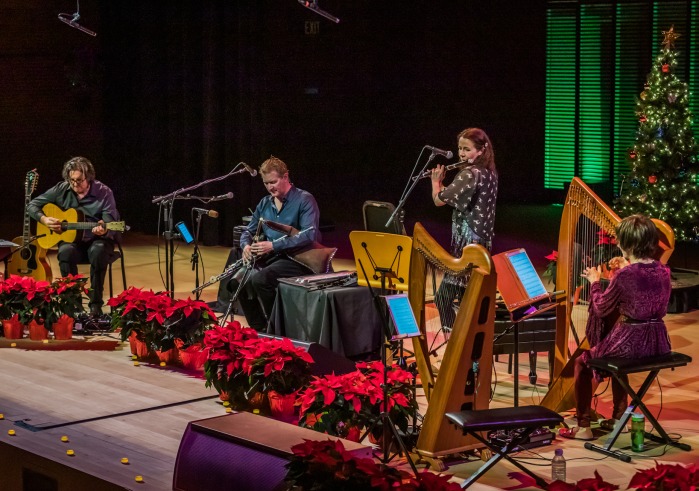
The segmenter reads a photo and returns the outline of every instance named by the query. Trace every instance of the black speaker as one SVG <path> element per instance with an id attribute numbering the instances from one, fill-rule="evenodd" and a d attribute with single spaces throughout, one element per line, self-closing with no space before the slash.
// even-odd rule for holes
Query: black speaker
<path id="1" fill-rule="evenodd" d="M 304 348 L 309 354 L 313 358 L 314 362 L 311 367 L 312 375 L 317 376 L 321 376 L 333 373 L 337 375 L 348 373 L 356 370 L 355 362 L 315 342 L 308 342 L 296 340 L 289 338 L 294 346 Z M 281 339 L 284 337 L 261 333 L 259 336 L 269 338 Z"/>
<path id="2" fill-rule="evenodd" d="M 180 444 L 174 470 L 173 487 L 174 491 L 279 491 L 286 489 L 284 479 L 286 472 L 285 465 L 292 454 L 291 447 L 306 440 L 319 440 L 336 439 L 325 434 L 272 419 L 244 412 L 189 422 Z M 354 442 L 343 440 L 345 448 L 359 458 L 371 458 L 371 448 Z"/>

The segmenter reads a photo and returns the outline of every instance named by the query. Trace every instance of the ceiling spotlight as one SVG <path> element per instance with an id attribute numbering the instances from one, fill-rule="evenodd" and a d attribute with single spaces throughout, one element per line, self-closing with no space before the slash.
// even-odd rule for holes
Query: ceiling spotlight
<path id="1" fill-rule="evenodd" d="M 300 4 L 318 14 L 335 23 L 339 23 L 340 19 L 325 11 L 319 8 L 317 0 L 297 0 Z"/>
<path id="2" fill-rule="evenodd" d="M 76 22 L 80 19 L 79 8 L 79 0 L 77 0 L 77 10 L 74 14 L 62 13 L 58 13 L 58 19 L 68 25 L 83 32 L 92 36 L 96 36 L 97 33 L 86 28 L 82 26 Z"/>

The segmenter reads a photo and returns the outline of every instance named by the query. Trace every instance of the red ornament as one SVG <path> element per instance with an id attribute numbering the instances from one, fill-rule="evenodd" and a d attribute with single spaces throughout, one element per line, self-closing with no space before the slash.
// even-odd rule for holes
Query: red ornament
<path id="1" fill-rule="evenodd" d="M 670 68 L 669 64 L 663 64 L 661 68 L 662 72 L 665 73 L 669 73 L 670 69 Z"/>
<path id="2" fill-rule="evenodd" d="M 655 184 L 657 181 L 657 176 L 653 175 L 650 175 L 648 178 L 648 182 L 651 184 Z"/>
<path id="3" fill-rule="evenodd" d="M 629 153 L 629 157 L 632 159 L 635 159 L 637 155 L 634 151 L 632 151 Z"/>
<path id="4" fill-rule="evenodd" d="M 645 115 L 641 115 L 639 119 L 639 122 L 644 123 L 647 121 L 647 117 Z"/>

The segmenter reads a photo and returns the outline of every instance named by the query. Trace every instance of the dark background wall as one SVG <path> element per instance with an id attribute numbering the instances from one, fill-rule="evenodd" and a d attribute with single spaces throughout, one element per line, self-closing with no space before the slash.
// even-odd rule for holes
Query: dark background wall
<path id="1" fill-rule="evenodd" d="M 3 161 L 1 238 L 21 235 L 24 174 L 35 166 L 40 174 L 39 193 L 59 180 L 62 162 L 79 154 L 94 161 L 99 178 L 114 189 L 121 212 L 134 230 L 155 234 L 160 220 L 152 198 L 228 173 L 239 160 L 257 166 L 272 153 L 289 163 L 294 184 L 315 194 L 325 222 L 361 227 L 361 204 L 368 199 L 397 202 L 423 145 L 456 150 L 455 134 L 469 126 L 483 127 L 493 140 L 500 177 L 500 203 L 541 203 L 553 199 L 543 191 L 545 38 L 545 5 L 543 1 L 440 2 L 428 1 L 319 0 L 320 6 L 342 19 L 337 25 L 305 9 L 294 0 L 186 1 L 82 0 L 81 23 L 99 33 L 95 39 L 56 20 L 59 12 L 74 12 L 75 1 L 9 0 L 0 4 L 0 157 Z M 191 193 L 201 195 L 235 192 L 235 199 L 214 206 L 224 212 L 219 220 L 204 223 L 207 243 L 230 243 L 230 231 L 265 192 L 258 178 L 238 175 Z M 449 213 L 430 204 L 428 179 L 419 184 L 405 206 L 408 219 L 449 222 Z M 175 218 L 187 220 L 192 201 L 177 201 Z"/>

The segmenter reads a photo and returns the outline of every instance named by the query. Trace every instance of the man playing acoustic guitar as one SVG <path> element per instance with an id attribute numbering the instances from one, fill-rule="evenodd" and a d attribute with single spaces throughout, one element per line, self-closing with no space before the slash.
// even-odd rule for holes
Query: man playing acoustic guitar
<path id="1" fill-rule="evenodd" d="M 62 176 L 64 180 L 31 201 L 27 207 L 28 214 L 35 220 L 46 226 L 52 232 L 60 234 L 66 229 L 62 226 L 63 220 L 46 214 L 45 205 L 50 204 L 55 205 L 62 210 L 74 209 L 82 213 L 87 221 L 94 222 L 94 226 L 86 230 L 82 237 L 74 242 L 67 242 L 65 238 L 58 242 L 58 258 L 61 275 L 78 274 L 77 264 L 89 262 L 91 290 L 89 296 L 90 313 L 95 317 L 102 314 L 104 280 L 108 267 L 110 255 L 114 249 L 114 240 L 118 240 L 117 232 L 108 230 L 104 224 L 120 220 L 112 191 L 109 187 L 95 179 L 95 172 L 92 163 L 84 157 L 74 157 L 63 165 Z"/>

